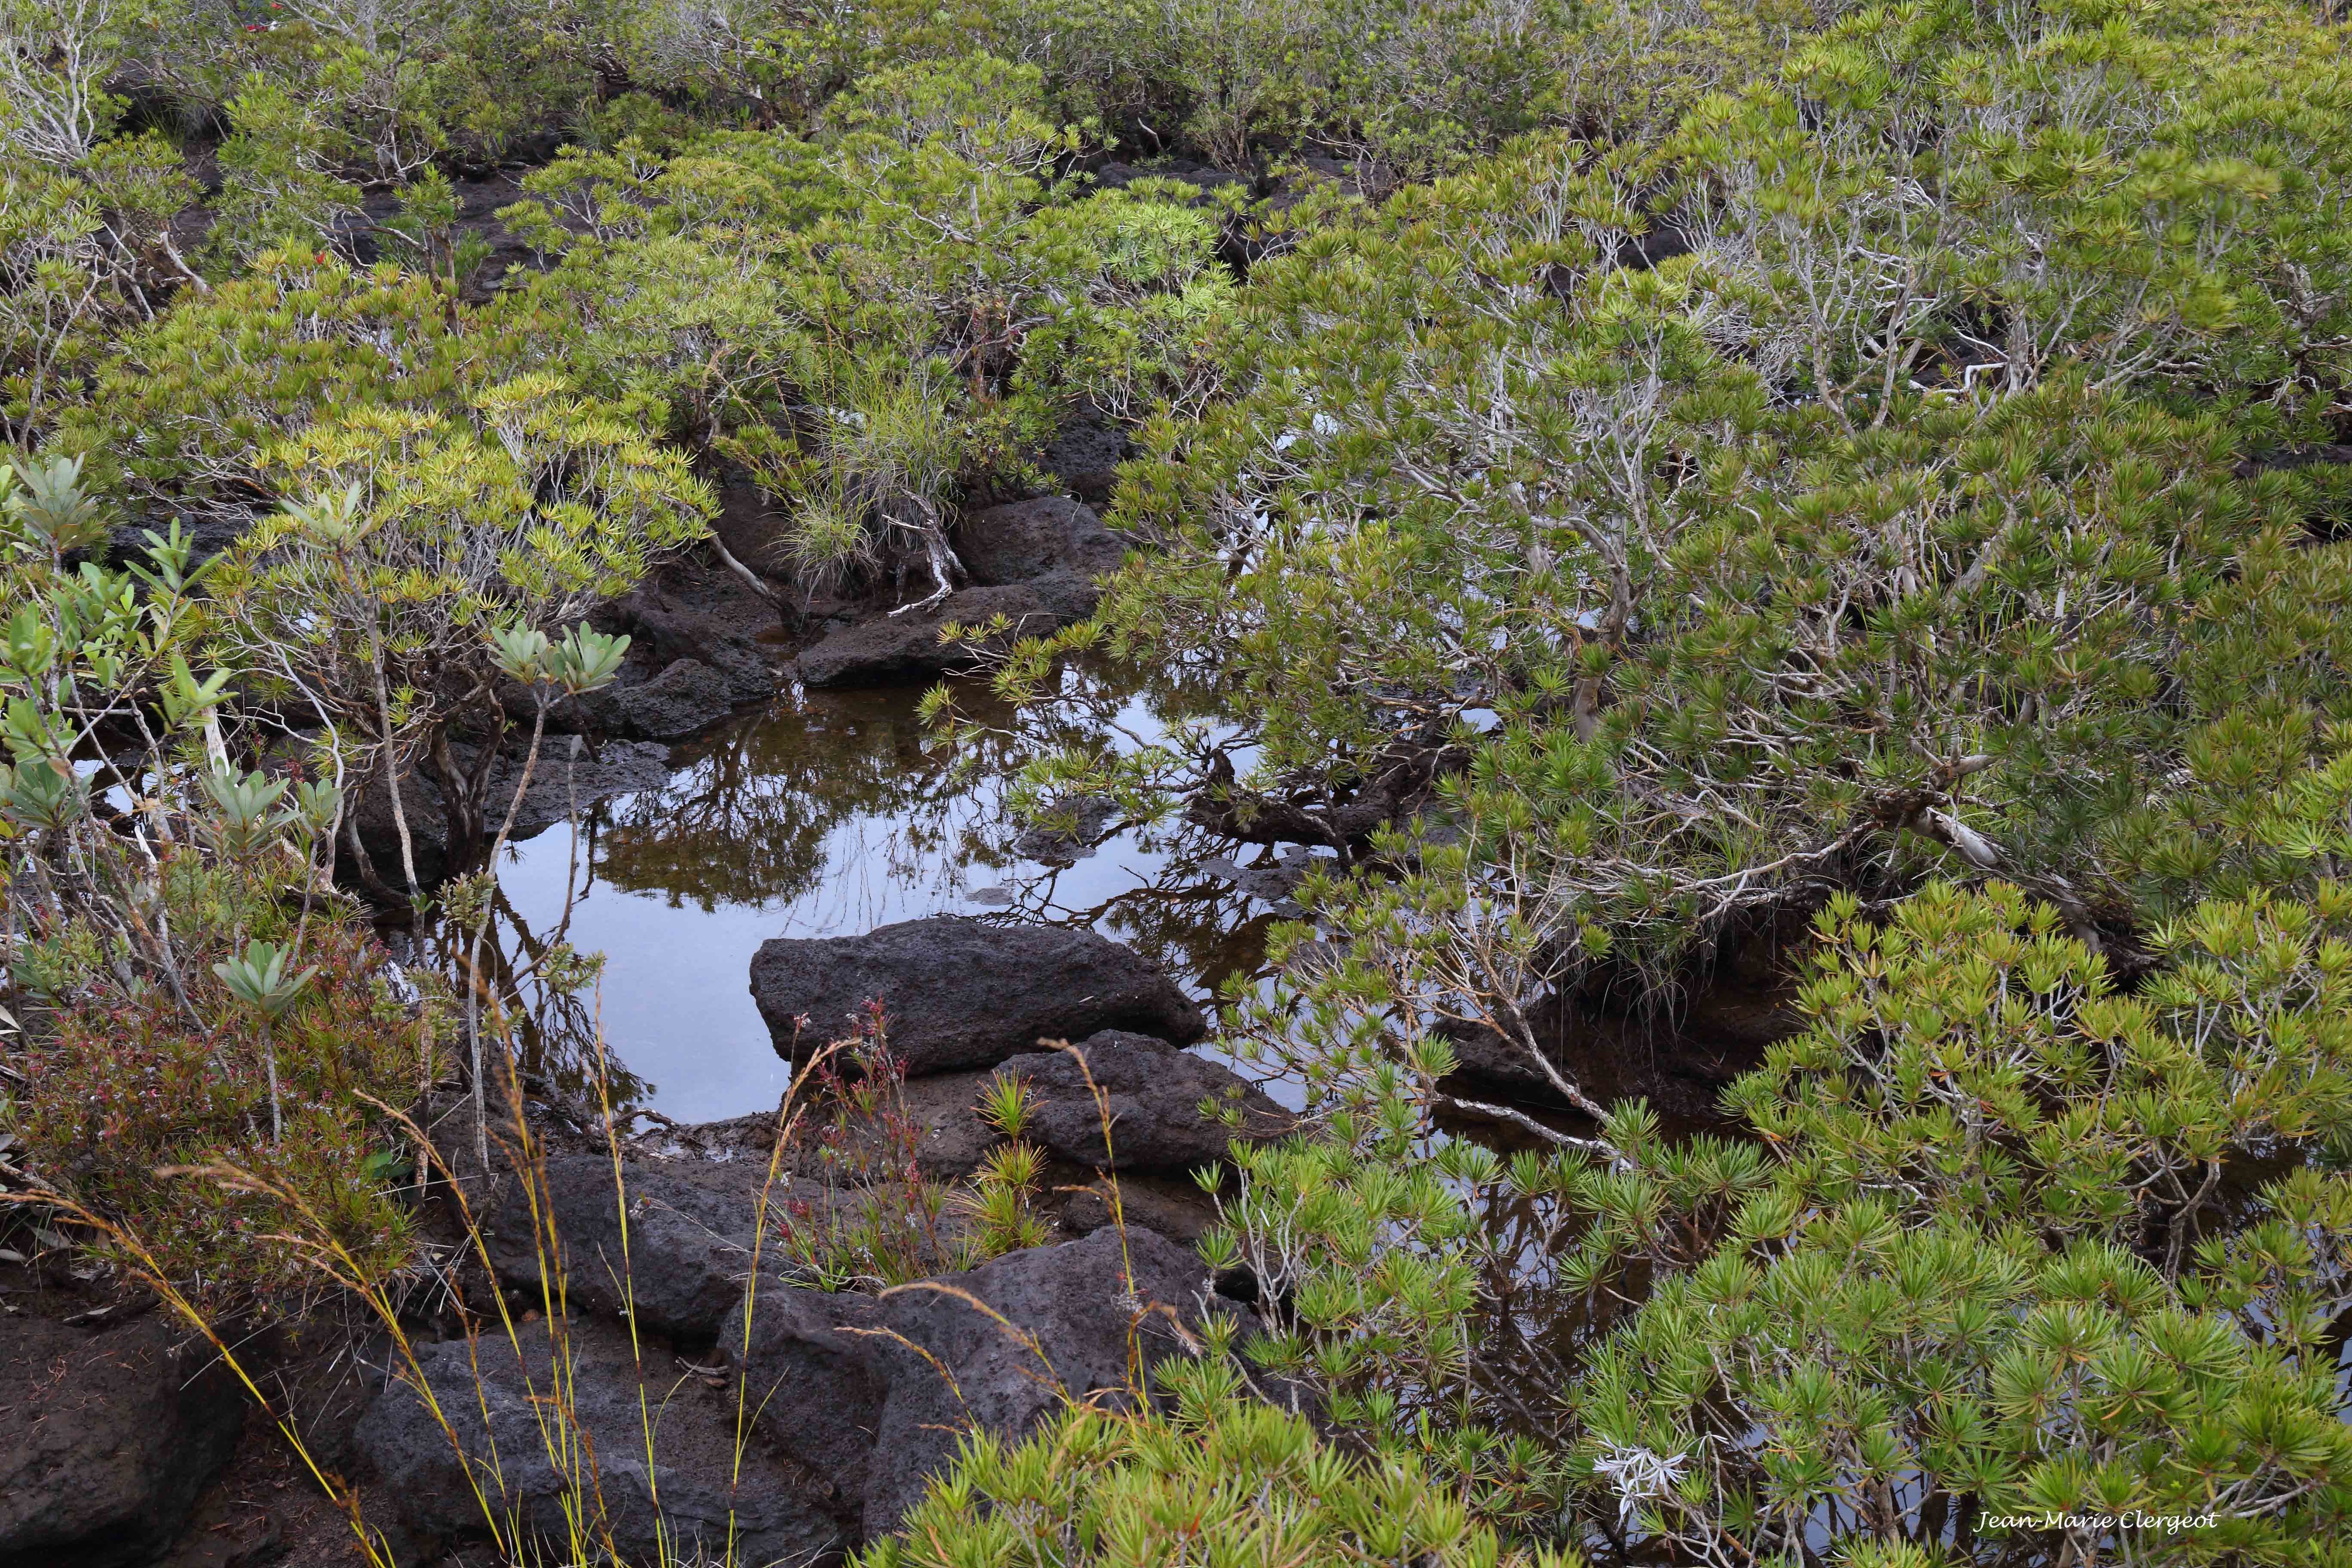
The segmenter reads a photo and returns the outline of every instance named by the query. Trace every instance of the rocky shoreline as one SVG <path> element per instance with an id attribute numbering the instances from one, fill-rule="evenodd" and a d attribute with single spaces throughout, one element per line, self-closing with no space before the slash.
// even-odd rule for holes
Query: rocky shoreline
<path id="1" fill-rule="evenodd" d="M 452 1282 L 467 1310 L 418 1333 L 413 1370 L 378 1333 L 361 1333 L 331 1348 L 344 1419 L 312 1446 L 355 1482 L 399 1563 L 430 1565 L 489 1535 L 478 1488 L 504 1528 L 560 1540 L 583 1473 L 550 1463 L 538 1439 L 541 1402 L 559 1385 L 623 1559 L 653 1560 L 658 1531 L 735 1537 L 745 1561 L 831 1561 L 889 1526 L 953 1453 L 959 1430 L 1022 1434 L 1063 1401 L 1129 1384 L 1131 1339 L 1149 1363 L 1191 1344 L 1206 1315 L 1252 1320 L 1189 1247 L 1214 1213 L 1198 1174 L 1216 1169 L 1230 1140 L 1279 1137 L 1290 1115 L 1225 1067 L 1181 1050 L 1204 1029 L 1198 1008 L 1133 951 L 1092 933 L 941 917 L 842 940 L 768 943 L 751 967 L 753 989 L 782 1047 L 841 1033 L 877 1011 L 907 1070 L 900 1104 L 923 1179 L 953 1186 L 1007 1141 L 981 1114 L 981 1099 L 997 1079 L 1020 1079 L 1034 1111 L 1028 1137 L 1043 1154 L 1045 1243 L 932 1278 L 925 1289 L 819 1289 L 777 1238 L 793 1225 L 865 1200 L 805 1144 L 777 1145 L 779 1118 L 763 1114 L 598 1140 L 532 1113 L 536 1151 L 473 1168 L 463 1105 L 446 1109 L 436 1136 L 456 1177 L 422 1200 L 431 1227 L 456 1239 L 480 1215 L 481 1278 L 452 1249 Z M 12 1317 L 1 1435 L 17 1429 L 0 1523 L 0 1562 L 261 1563 L 286 1544 L 274 1531 L 264 1555 L 191 1557 L 181 1528 L 203 1499 L 261 1463 L 247 1397 L 208 1346 L 155 1304 L 50 1312 L 68 1299 L 26 1288 L 41 1307 Z M 285 1367 L 321 1361 L 314 1343 L 284 1349 Z M 640 1418 L 649 1398 L 664 1411 L 649 1446 Z"/>
<path id="2" fill-rule="evenodd" d="M 1229 1141 L 1281 1137 L 1292 1116 L 1229 1068 L 1185 1050 L 1207 1032 L 1199 1006 L 1132 949 L 1087 931 L 941 915 L 882 926 L 857 937 L 768 941 L 750 962 L 749 986 L 779 1055 L 802 1067 L 874 1005 L 903 1079 L 896 1102 L 920 1179 L 956 1189 L 1006 1143 L 979 1107 L 1008 1078 L 1025 1086 L 1046 1242 L 928 1279 L 925 1290 L 824 1289 L 773 1250 L 774 1225 L 856 1201 L 803 1148 L 777 1152 L 774 1114 L 635 1131 L 609 1143 L 534 1113 L 541 1151 L 460 1181 L 481 1226 L 478 1278 L 465 1279 L 464 1220 L 446 1189 L 421 1200 L 450 1247 L 452 1300 L 405 1368 L 383 1335 L 319 1321 L 271 1349 L 268 1363 L 325 1412 L 305 1445 L 360 1486 L 370 1521 L 404 1566 L 454 1564 L 488 1532 L 479 1488 L 504 1530 L 562 1536 L 564 1499 L 590 1481 L 622 1558 L 651 1560 L 658 1530 L 735 1542 L 744 1561 L 830 1562 L 890 1527 L 953 1452 L 959 1429 L 1019 1435 L 1065 1399 L 1102 1398 L 1157 1358 L 1181 1352 L 1213 1316 L 1253 1323 L 1250 1281 L 1215 1279 L 1194 1254 Z M 976 510 L 951 531 L 967 582 L 934 606 L 799 600 L 763 572 L 782 531 L 747 485 L 726 486 L 721 561 L 676 562 L 593 618 L 632 642 L 622 679 L 582 705 L 549 715 L 556 749 L 522 795 L 510 837 L 527 839 L 593 803 L 667 778 L 671 746 L 782 690 L 931 681 L 971 664 L 972 652 L 940 631 L 1000 616 L 1030 636 L 1082 619 L 1127 547 L 1077 496 L 1108 488 L 1085 463 L 1117 461 L 1115 444 L 1076 434 L 1067 491 Z M 160 1305 L 3 1263 L 0 1390 L 0 1562 L 205 1567 L 342 1559 L 351 1523 L 324 1506 L 248 1508 L 230 1495 L 288 1486 L 289 1455 L 214 1351 Z M 1641 1050 L 1647 1030 L 1559 997 L 1538 1020 L 1549 1049 L 1617 1065 L 1611 1091 L 1696 1104 L 1783 1026 L 1771 998 L 1734 999 L 1695 1025 L 1730 1051 Z M 1525 1102 L 1548 1098 L 1543 1078 L 1507 1047 L 1471 1033 L 1459 1039 L 1465 1078 Z M 585 1473 L 551 1466 L 534 1435 L 552 1378 L 593 1456 Z M 449 870 L 435 784 L 412 774 L 406 808 L 420 875 L 434 881 Z M 1303 849 L 1267 868 L 1209 861 L 1206 872 L 1292 914 Z M 399 853 L 387 800 L 360 802 L 359 840 L 383 868 Z M 493 762 L 489 799 L 504 811 L 519 759 Z M 650 1401 L 665 1412 L 649 1446 L 640 1418 Z"/>

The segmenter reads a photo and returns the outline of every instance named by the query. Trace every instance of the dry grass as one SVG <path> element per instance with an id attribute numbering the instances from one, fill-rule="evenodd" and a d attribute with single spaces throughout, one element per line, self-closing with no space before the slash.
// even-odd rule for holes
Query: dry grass
<path id="1" fill-rule="evenodd" d="M 593 1433 L 579 1408 L 579 1345 L 542 1140 L 527 1117 L 511 1050 L 499 1050 L 493 1063 L 504 1075 L 506 1110 L 495 1141 L 507 1180 L 520 1182 L 539 1269 L 536 1302 L 520 1309 L 501 1289 L 475 1292 L 488 1310 L 467 1310 L 454 1278 L 459 1262 L 496 1279 L 480 1205 L 493 1171 L 460 1172 L 411 1114 L 378 1103 L 375 1108 L 406 1131 L 457 1224 L 457 1253 L 423 1289 L 415 1270 L 385 1279 L 348 1250 L 301 1190 L 225 1163 L 181 1169 L 173 1173 L 269 1201 L 284 1217 L 283 1228 L 264 1240 L 297 1253 L 324 1286 L 346 1298 L 391 1343 L 391 1376 L 414 1394 L 462 1461 L 491 1560 L 519 1568 L 772 1568 L 740 1557 L 731 1510 L 725 1546 L 670 1540 L 665 1526 L 655 1556 L 631 1555 L 616 1537 Z M 362 1490 L 320 1460 L 296 1413 L 265 1391 L 269 1379 L 231 1331 L 175 1284 L 146 1240 L 121 1224 L 48 1189 L 0 1194 L 0 1201 L 47 1208 L 50 1223 L 78 1226 L 108 1247 L 215 1351 L 270 1421 L 286 1452 L 348 1521 L 355 1549 L 370 1568 L 395 1568 L 394 1546 L 363 1507 Z M 728 1331 L 737 1339 L 729 1391 L 733 1422 L 731 1489 L 740 1485 L 761 1401 L 748 1373 L 754 1310 L 771 1261 L 799 1262 L 827 1244 L 858 1247 L 857 1231 L 797 1237 L 782 1205 L 792 1152 L 821 1114 L 813 1085 L 839 1084 L 833 1058 L 859 1046 L 851 1039 L 832 1045 L 798 1076 L 779 1108 L 757 1202 L 741 1309 Z M 646 1344 L 635 1321 L 625 1120 L 614 1115 L 600 1072 L 594 1080 L 623 1254 L 616 1276 L 638 1387 L 635 1433 L 649 1482 L 667 1399 L 650 1394 L 668 1377 L 667 1348 Z M 500 1456 L 492 1443 L 485 1474 L 469 1462 L 468 1427 L 489 1421 L 484 1348 L 516 1358 L 535 1418 L 536 1453 Z M 425 1371 L 412 1309 L 425 1295 L 460 1308 L 479 1398 L 474 1409 L 448 1408 Z M 1036 1337 L 967 1291 L 938 1279 L 860 1280 L 885 1289 L 940 1291 L 969 1305 L 1023 1349 L 1040 1384 L 1071 1399 Z M 1105 1177 L 1130 1308 L 1128 1393 L 1139 1409 L 1146 1404 L 1142 1325 L 1169 1309 L 1138 1300 L 1118 1183 Z M 510 1477 L 527 1456 L 554 1476 L 559 1532 L 550 1535 L 542 1474 L 535 1529 L 524 1520 Z M 1108 1100 L 1088 1072 L 1087 1079 L 1110 1140 Z M 921 1347 L 901 1340 L 954 1387 L 953 1374 Z M 906 1190 L 883 1180 L 878 1201 L 907 1201 Z M 673 1379 L 709 1374 L 713 1369 L 692 1368 Z"/>

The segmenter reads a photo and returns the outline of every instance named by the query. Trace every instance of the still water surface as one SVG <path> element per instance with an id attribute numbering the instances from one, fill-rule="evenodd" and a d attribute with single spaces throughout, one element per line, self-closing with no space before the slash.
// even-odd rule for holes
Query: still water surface
<path id="1" fill-rule="evenodd" d="M 577 831 L 561 825 L 512 847 L 499 872 L 499 963 L 520 964 L 561 927 L 571 878 L 570 942 L 606 956 L 601 984 L 573 997 L 540 997 L 521 1025 L 526 1055 L 556 1077 L 583 1057 L 598 1028 L 626 1079 L 615 1084 L 624 1098 L 682 1121 L 708 1121 L 774 1107 L 788 1079 L 747 988 L 750 960 L 766 938 L 852 936 L 887 923 L 947 912 L 1093 928 L 1150 955 L 1202 1000 L 1229 979 L 1256 974 L 1273 908 L 1213 869 L 1233 850 L 1177 828 L 1125 828 L 1079 859 L 1036 859 L 1003 805 L 1002 760 L 982 756 L 962 771 L 929 738 L 916 712 L 918 688 L 795 694 L 679 748 L 664 787 L 605 801 L 584 812 Z M 1148 734 L 1152 722 L 1137 703 L 1120 717 L 1123 728 Z"/>

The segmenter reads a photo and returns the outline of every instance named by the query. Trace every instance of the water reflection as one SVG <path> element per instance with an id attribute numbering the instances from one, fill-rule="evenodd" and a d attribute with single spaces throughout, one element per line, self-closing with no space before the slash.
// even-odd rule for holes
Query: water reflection
<path id="1" fill-rule="evenodd" d="M 1210 866 L 1232 849 L 1181 826 L 1122 830 L 1084 858 L 1055 863 L 1032 858 L 1002 804 L 1006 758 L 982 751 L 956 759 L 928 744 L 913 689 L 798 694 L 677 750 L 666 784 L 589 806 L 575 830 L 562 825 L 510 848 L 499 872 L 488 980 L 518 1003 L 517 1035 L 528 1070 L 577 1098 L 599 1029 L 625 1075 L 613 1083 L 616 1099 L 685 1121 L 710 1120 L 772 1107 L 786 1080 L 747 988 L 750 959 L 766 938 L 851 935 L 893 921 L 947 912 L 1094 928 L 1150 955 L 1202 1000 L 1232 977 L 1257 974 L 1273 908 Z M 534 984 L 534 965 L 559 934 L 577 948 L 606 955 L 600 985 L 568 997 Z M 1147 734 L 1156 728 L 1139 700 L 1118 714 L 1122 728 Z"/>

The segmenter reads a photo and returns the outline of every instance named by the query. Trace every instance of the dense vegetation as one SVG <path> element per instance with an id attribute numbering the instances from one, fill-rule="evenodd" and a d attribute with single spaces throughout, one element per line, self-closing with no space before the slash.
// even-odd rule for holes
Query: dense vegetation
<path id="1" fill-rule="evenodd" d="M 1307 1087 L 1310 1131 L 1235 1158 L 1207 1256 L 1254 1279 L 1267 1333 L 1207 1343 L 1151 1414 L 1087 1409 L 1015 1446 L 979 1440 L 873 1563 L 2352 1563 L 2352 32 L 2305 0 L 1924 0 L 1874 5 L 1459 0 L 951 0 L 948 3 L 0 0 L 0 529 L 5 1116 L 43 1198 L 102 1223 L 111 1258 L 226 1310 L 393 1279 L 415 1263 L 407 1105 L 454 1072 L 484 1110 L 502 996 L 478 982 L 482 881 L 420 876 L 400 779 L 432 779 L 456 850 L 500 839 L 494 759 L 558 768 L 550 711 L 612 680 L 624 649 L 582 618 L 680 552 L 709 551 L 721 477 L 753 483 L 789 524 L 746 576 L 925 605 L 954 589 L 959 509 L 1034 487 L 1041 446 L 1076 420 L 1133 436 L 1108 521 L 1142 543 L 1089 621 L 989 655 L 1000 707 L 928 700 L 940 735 L 1018 774 L 1025 811 L 1069 826 L 1092 798 L 1226 839 L 1323 850 L 1272 984 L 1225 1009 L 1222 1043 Z M 1581 1006 L 1664 1020 L 1733 966 L 1773 976 L 1789 1023 L 1697 1133 L 1588 1093 L 1547 1022 Z M 437 899 L 476 934 L 459 996 L 388 963 L 366 915 Z M 1564 1116 L 1467 1100 L 1454 1069 L 1472 1047 L 1516 1058 Z M 499 276 L 460 193 L 498 165 L 530 168 L 499 220 L 530 254 Z M 1150 690 L 1166 738 L 1138 746 L 1090 723 L 1108 666 Z M 1035 1239 L 1021 1173 L 999 1173 L 994 1245 Z M 387 794 L 399 864 L 362 847 L 356 802 Z M 1463 1135 L 1465 1113 L 1508 1122 L 1517 1152 Z M 557 950 L 541 977 L 578 985 L 593 966 Z"/>

